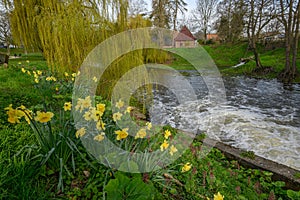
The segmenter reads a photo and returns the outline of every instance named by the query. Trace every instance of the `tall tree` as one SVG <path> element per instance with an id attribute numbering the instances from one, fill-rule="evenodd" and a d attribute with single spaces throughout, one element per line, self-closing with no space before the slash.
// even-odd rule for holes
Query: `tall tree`
<path id="1" fill-rule="evenodd" d="M 9 13 L 4 11 L 0 11 L 0 41 L 5 44 L 6 44 L 7 48 L 7 53 L 9 56 L 10 52 L 10 44 L 12 43 L 12 39 L 10 27 Z"/>
<path id="2" fill-rule="evenodd" d="M 246 12 L 245 6 L 243 0 L 224 0 L 219 3 L 218 7 L 218 11 L 219 17 L 216 28 L 218 32 L 220 38 L 222 38 L 224 42 L 233 42 L 239 39 L 244 28 L 244 16 Z"/>
<path id="3" fill-rule="evenodd" d="M 285 58 L 286 56 L 285 63 L 285 68 L 281 74 L 280 73 L 280 78 L 285 81 L 290 82 L 294 79 L 298 72 L 297 71 L 297 67 L 296 65 L 298 49 L 299 37 L 300 15 L 300 1 L 298 0 L 294 0 L 286 1 L 280 0 L 280 15 L 279 19 L 282 23 L 284 27 L 285 31 Z"/>
<path id="4" fill-rule="evenodd" d="M 262 66 L 257 47 L 257 43 L 259 42 L 259 39 L 263 29 L 269 24 L 271 20 L 273 20 L 276 16 L 276 7 L 273 0 L 246 0 L 245 2 L 244 0 L 246 7 L 247 5 L 247 12 L 245 18 L 247 33 L 250 48 L 252 49 L 255 59 L 257 69 L 260 69 L 264 66 Z"/>
<path id="5" fill-rule="evenodd" d="M 157 26 L 155 27 L 165 28 L 169 28 L 170 18 L 170 7 L 169 0 L 152 0 L 152 9 L 150 17 L 153 21 L 153 25 Z"/>
<path id="6" fill-rule="evenodd" d="M 213 19 L 214 15 L 216 12 L 216 8 L 218 1 L 219 0 L 197 0 L 197 6 L 193 13 L 194 19 L 198 23 L 204 34 L 205 40 L 206 42 L 207 38 L 207 35 L 209 27 L 213 24 Z"/>
<path id="7" fill-rule="evenodd" d="M 133 17 L 140 15 L 145 15 L 147 11 L 147 4 L 145 0 L 130 0 L 129 3 L 129 14 L 132 18 Z"/>
<path id="8" fill-rule="evenodd" d="M 170 7 L 172 11 L 171 14 L 172 14 L 173 24 L 173 30 L 177 30 L 176 25 L 177 25 L 178 13 L 180 12 L 182 14 L 187 11 L 187 7 L 186 9 L 187 3 L 183 0 L 170 0 Z"/>

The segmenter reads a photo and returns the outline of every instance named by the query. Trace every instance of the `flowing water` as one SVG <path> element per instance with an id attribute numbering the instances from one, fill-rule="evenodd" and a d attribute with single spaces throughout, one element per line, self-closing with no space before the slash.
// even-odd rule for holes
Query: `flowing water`
<path id="1" fill-rule="evenodd" d="M 174 92 L 165 87 L 161 86 L 156 86 L 154 100 L 150 112 L 151 122 L 158 124 L 169 124 L 174 127 L 195 133 L 195 134 L 205 132 L 210 137 L 239 148 L 254 152 L 258 155 L 293 168 L 300 170 L 300 85 L 294 85 L 286 86 L 276 80 L 261 80 L 244 77 L 224 77 L 223 80 L 226 91 L 226 102 L 217 105 L 213 104 L 208 96 L 209 91 L 202 77 L 195 71 L 184 71 L 185 77 L 192 86 L 197 97 L 195 100 L 179 103 Z M 160 73 L 161 79 L 166 79 L 166 81 L 172 81 L 176 84 L 176 77 Z"/>

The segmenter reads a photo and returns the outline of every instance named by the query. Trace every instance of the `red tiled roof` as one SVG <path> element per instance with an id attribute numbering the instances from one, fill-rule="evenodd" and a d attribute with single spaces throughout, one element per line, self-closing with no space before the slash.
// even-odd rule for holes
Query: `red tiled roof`
<path id="1" fill-rule="evenodd" d="M 193 35 L 186 26 L 183 26 L 183 27 L 180 32 L 176 37 L 174 40 L 177 41 L 194 41 L 195 39 L 195 37 Z"/>

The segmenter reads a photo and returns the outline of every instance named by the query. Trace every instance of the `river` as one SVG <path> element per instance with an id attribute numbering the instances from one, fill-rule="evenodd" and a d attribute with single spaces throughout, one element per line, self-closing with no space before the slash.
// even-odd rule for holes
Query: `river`
<path id="1" fill-rule="evenodd" d="M 241 76 L 235 77 L 223 77 L 226 94 L 226 101 L 220 105 L 216 105 L 212 104 L 208 96 L 209 91 L 202 77 L 195 71 L 181 71 L 192 87 L 197 97 L 196 100 L 179 103 L 175 94 L 165 87 L 160 86 L 156 86 L 154 90 L 155 94 L 153 104 L 150 109 L 150 115 L 151 121 L 155 124 L 169 124 L 174 127 L 180 129 L 195 133 L 195 134 L 205 132 L 210 137 L 231 145 L 235 147 L 254 152 L 255 154 L 296 169 L 300 170 L 300 85 L 296 84 L 287 86 L 275 80 L 266 80 L 250 78 Z M 164 76 L 162 72 L 160 79 L 173 79 L 169 76 Z"/>

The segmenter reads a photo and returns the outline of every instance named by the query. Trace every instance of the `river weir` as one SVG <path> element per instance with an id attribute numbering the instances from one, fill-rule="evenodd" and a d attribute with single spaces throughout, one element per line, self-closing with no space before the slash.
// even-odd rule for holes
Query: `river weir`
<path id="1" fill-rule="evenodd" d="M 155 124 L 169 124 L 176 128 L 194 133 L 194 134 L 205 133 L 211 138 L 216 139 L 230 145 L 244 150 L 251 151 L 260 156 L 296 169 L 300 171 L 300 85 L 285 85 L 275 80 L 264 80 L 245 77 L 241 76 L 237 77 L 223 77 L 223 80 L 226 92 L 226 102 L 217 105 L 211 102 L 208 96 L 209 92 L 204 80 L 197 71 L 182 71 L 179 76 L 183 76 L 191 85 L 197 97 L 194 101 L 178 102 L 175 93 L 164 86 L 158 85 L 154 86 L 154 98 L 151 107 L 149 108 L 151 121 Z M 167 71 L 160 71 L 160 78 L 172 82 L 176 84 L 176 75 L 169 76 Z"/>

